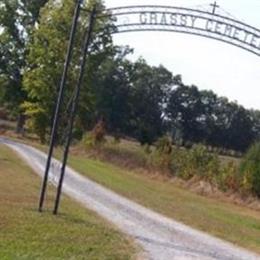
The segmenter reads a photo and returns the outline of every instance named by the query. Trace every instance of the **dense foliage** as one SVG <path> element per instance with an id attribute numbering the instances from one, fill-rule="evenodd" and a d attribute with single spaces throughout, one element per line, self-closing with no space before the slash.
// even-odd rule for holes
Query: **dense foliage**
<path id="1" fill-rule="evenodd" d="M 124 136 L 135 138 L 142 144 L 152 144 L 160 137 L 166 134 L 171 137 L 176 144 L 183 145 L 190 147 L 195 143 L 203 143 L 211 150 L 218 148 L 243 152 L 260 137 L 260 112 L 246 109 L 234 102 L 229 102 L 227 98 L 219 97 L 211 91 L 201 91 L 195 86 L 188 86 L 183 83 L 180 75 L 175 76 L 163 66 L 150 66 L 141 58 L 134 62 L 127 59 L 132 50 L 128 47 L 114 46 L 112 41 L 111 32 L 114 28 L 111 20 L 104 17 L 96 22 L 88 63 L 85 73 L 83 86 L 75 127 L 74 136 L 80 139 L 86 131 L 93 129 L 97 122 L 104 121 L 104 127 L 108 133 L 117 137 Z M 1 56 L 0 65 L 0 95 L 1 107 L 6 107 L 9 113 L 17 117 L 21 128 L 26 115 L 27 127 L 39 136 L 42 142 L 47 141 L 49 132 L 65 57 L 75 0 L 51 1 L 0 0 L 0 52 Z M 82 12 L 76 39 L 76 44 L 73 54 L 60 121 L 59 136 L 62 142 L 62 136 L 66 129 L 69 108 L 77 77 L 81 44 L 88 17 L 87 12 Z M 100 0 L 88 1 L 87 9 L 96 2 L 98 7 L 98 12 L 104 12 L 105 8 Z"/>
<path id="2" fill-rule="evenodd" d="M 236 103 L 230 102 L 225 98 L 219 97 L 211 91 L 199 91 L 197 87 L 193 86 L 189 87 L 180 83 L 170 91 L 168 104 L 166 109 L 170 125 L 174 135 L 177 139 L 179 138 L 186 142 L 196 143 L 200 142 L 208 145 L 241 151 L 245 151 L 253 141 L 259 138 L 259 129 L 257 129 L 259 122 L 259 118 L 257 118 L 257 111 L 249 111 Z M 180 131 L 181 136 L 175 136 Z"/>
<path id="3" fill-rule="evenodd" d="M 31 37 L 32 31 L 38 20 L 40 9 L 46 4 L 47 0 L 35 1 L 29 0 L 1 0 L 0 3 L 0 89 L 0 100 L 1 104 L 8 108 L 10 113 L 18 118 L 17 130 L 20 131 L 23 126 L 24 121 L 24 117 L 20 107 L 21 103 L 26 99 L 26 92 L 22 89 L 24 69 L 29 66 L 26 59 L 27 53 L 27 45 Z"/>

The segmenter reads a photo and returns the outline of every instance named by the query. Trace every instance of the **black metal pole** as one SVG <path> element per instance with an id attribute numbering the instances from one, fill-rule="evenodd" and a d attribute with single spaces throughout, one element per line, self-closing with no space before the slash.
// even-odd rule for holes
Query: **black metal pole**
<path id="1" fill-rule="evenodd" d="M 82 0 L 75 0 L 77 1 L 75 7 L 70 36 L 69 41 L 66 58 L 64 65 L 64 68 L 61 80 L 60 85 L 54 117 L 52 126 L 51 137 L 49 148 L 48 156 L 43 180 L 41 190 L 39 204 L 39 212 L 42 212 L 45 196 L 46 191 L 51 160 L 55 143 L 57 127 L 58 126 L 60 109 L 63 100 L 65 85 L 66 83 L 68 70 L 72 54 L 72 51 L 75 37 L 80 11 Z"/>
<path id="2" fill-rule="evenodd" d="M 95 5 L 90 15 L 89 21 L 89 25 L 86 31 L 86 33 L 83 48 L 82 46 L 81 62 L 79 76 L 76 87 L 76 92 L 73 101 L 71 112 L 71 116 L 69 122 L 69 130 L 65 146 L 65 150 L 63 156 L 63 160 L 62 164 L 60 177 L 57 192 L 53 213 L 55 216 L 58 212 L 63 183 L 68 156 L 70 144 L 71 144 L 72 134 L 76 113 L 79 97 L 85 69 L 87 55 L 89 46 L 91 41 L 91 37 L 93 29 L 95 18 L 96 12 L 96 8 Z"/>

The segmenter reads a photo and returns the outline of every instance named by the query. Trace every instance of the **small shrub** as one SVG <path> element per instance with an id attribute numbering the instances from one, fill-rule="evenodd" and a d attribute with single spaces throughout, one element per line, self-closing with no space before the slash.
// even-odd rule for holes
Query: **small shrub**
<path id="1" fill-rule="evenodd" d="M 94 142 L 96 145 L 101 144 L 105 142 L 105 136 L 106 132 L 105 127 L 105 122 L 102 120 L 100 120 L 96 125 L 92 131 L 92 137 L 93 135 Z"/>
<path id="2" fill-rule="evenodd" d="M 208 180 L 212 180 L 214 175 L 218 173 L 219 167 L 219 162 L 218 157 L 214 154 L 208 152 L 205 146 L 201 145 L 195 145 L 190 151 L 190 158 L 191 156 L 190 162 L 192 166 L 196 171 L 196 174 L 202 177 L 204 177 L 208 179 Z"/>
<path id="3" fill-rule="evenodd" d="M 220 170 L 218 175 L 216 177 L 216 181 L 217 185 L 220 190 L 225 191 L 231 190 L 235 191 L 239 190 L 241 184 L 241 180 L 238 173 L 238 168 L 235 164 L 235 163 L 231 161 Z"/>
<path id="4" fill-rule="evenodd" d="M 240 169 L 241 173 L 243 177 L 243 185 L 245 189 L 251 189 L 251 191 L 259 197 L 260 197 L 260 142 L 258 143 L 257 143 L 252 146 L 251 147 L 246 154 L 244 159 L 241 164 Z"/>
<path id="5" fill-rule="evenodd" d="M 86 149 L 91 148 L 98 147 L 102 145 L 106 142 L 105 135 L 106 131 L 105 130 L 105 124 L 103 120 L 100 120 L 96 125 L 93 130 L 89 133 L 87 133 L 83 136 L 82 141 L 82 142 Z"/>
<path id="6" fill-rule="evenodd" d="M 214 154 L 208 152 L 206 147 L 201 145 L 195 145 L 192 149 L 188 150 L 184 149 L 173 149 L 172 154 L 171 167 L 170 165 L 171 170 L 175 175 L 187 180 L 191 178 L 196 175 L 208 181 L 213 181 L 216 175 L 218 175 L 220 164 L 218 157 Z"/>
<path id="7" fill-rule="evenodd" d="M 37 104 L 36 103 L 24 102 L 23 106 L 22 104 L 22 109 L 25 110 L 25 114 L 27 118 L 26 127 L 31 131 L 37 134 L 42 144 L 46 143 L 46 133 L 49 122 L 47 116 L 47 112 Z"/>
<path id="8" fill-rule="evenodd" d="M 172 142 L 170 138 L 166 136 L 159 138 L 156 143 L 155 145 L 156 147 L 156 149 L 159 153 L 164 154 L 171 154 L 172 150 Z"/>
<path id="9" fill-rule="evenodd" d="M 190 164 L 191 158 L 190 153 L 188 150 L 180 148 L 174 148 L 172 152 L 172 156 L 170 168 L 172 173 L 177 176 L 183 179 L 187 180 L 193 177 L 195 173 L 191 163 Z"/>
<path id="10" fill-rule="evenodd" d="M 172 155 L 171 157 L 172 151 L 172 144 L 171 139 L 166 136 L 159 138 L 156 143 L 155 146 L 156 149 L 151 154 L 150 159 L 151 165 L 164 171 L 169 171 L 172 159 Z"/>
<path id="11" fill-rule="evenodd" d="M 216 177 L 217 176 L 219 175 L 221 167 L 220 162 L 218 155 L 214 154 L 210 154 L 209 160 L 205 170 L 205 176 L 206 180 L 211 181 L 209 182 L 213 183 Z"/>

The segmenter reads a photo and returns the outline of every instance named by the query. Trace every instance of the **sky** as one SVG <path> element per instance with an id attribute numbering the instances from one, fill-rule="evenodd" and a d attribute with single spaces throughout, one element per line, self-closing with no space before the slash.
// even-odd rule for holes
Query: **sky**
<path id="1" fill-rule="evenodd" d="M 128 58 L 135 60 L 141 56 L 151 65 L 157 66 L 162 64 L 175 75 L 181 74 L 184 83 L 189 85 L 194 84 L 200 89 L 212 90 L 219 95 L 228 97 L 230 101 L 236 101 L 240 104 L 249 109 L 260 109 L 260 57 L 237 47 L 218 41 L 201 37 L 171 32 L 133 32 L 129 33 L 114 34 L 114 43 L 118 45 L 128 45 L 135 50 L 134 54 Z M 241 21 L 260 29 L 260 0 L 220 0 L 216 2 L 221 8 L 215 12 L 221 14 L 225 11 Z M 182 7 L 201 8 L 213 8 L 209 5 L 215 1 L 195 0 L 127 0 L 104 0 L 106 7 L 112 7 L 134 5 L 169 5 Z"/>

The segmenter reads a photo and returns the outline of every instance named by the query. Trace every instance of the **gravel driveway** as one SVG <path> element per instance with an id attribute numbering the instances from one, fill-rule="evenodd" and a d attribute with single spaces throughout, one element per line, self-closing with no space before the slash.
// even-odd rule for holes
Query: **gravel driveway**
<path id="1" fill-rule="evenodd" d="M 73 170 L 67 167 L 63 191 L 69 196 L 75 199 L 88 208 L 93 210 L 106 219 L 117 226 L 121 230 L 135 239 L 136 242 L 142 247 L 144 252 L 142 258 L 146 259 L 163 260 L 186 259 L 217 259 L 221 260 L 236 259 L 243 259 L 247 260 L 254 259 L 260 259 L 260 256 L 213 237 L 202 232 L 193 229 L 157 213 L 127 199 L 78 174 Z M 38 150 L 29 146 L 8 140 L 4 138 L 0 138 L 0 142 L 7 145 L 19 154 L 22 159 L 28 163 L 38 174 L 42 176 L 45 167 L 46 155 Z M 55 186 L 57 183 L 59 170 L 60 165 L 58 161 L 54 160 L 51 167 L 50 180 Z"/>

